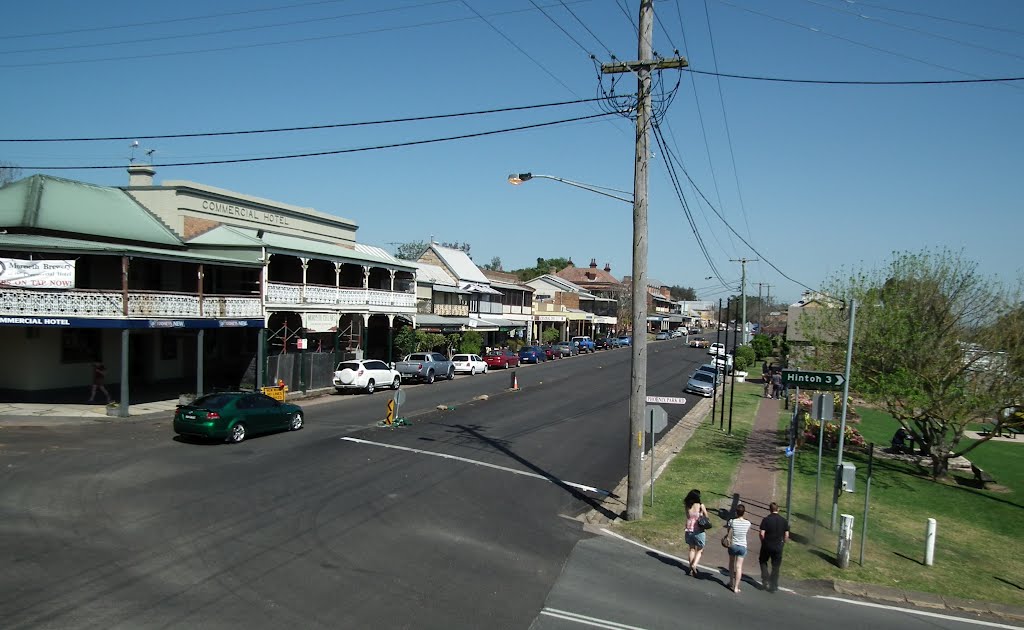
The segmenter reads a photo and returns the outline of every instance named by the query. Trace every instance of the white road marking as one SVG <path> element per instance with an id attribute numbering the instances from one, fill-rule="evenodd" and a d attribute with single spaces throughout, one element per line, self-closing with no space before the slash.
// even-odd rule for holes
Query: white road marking
<path id="1" fill-rule="evenodd" d="M 941 619 L 988 627 L 1009 629 L 1010 630 L 1020 630 L 1021 626 L 1015 626 L 993 622 L 972 619 L 900 607 L 848 599 L 844 598 L 829 596 L 815 596 L 815 598 L 841 602 L 856 605 L 895 611 L 921 616 Z"/>
<path id="2" fill-rule="evenodd" d="M 595 627 L 604 628 L 611 630 L 644 630 L 636 626 L 632 626 L 606 620 L 586 616 L 551 608 L 543 608 L 541 614 L 582 624 Z"/>
<path id="3" fill-rule="evenodd" d="M 457 456 L 418 449 L 342 436 L 341 440 L 367 445 L 382 447 L 459 461 L 476 465 L 495 469 L 515 474 L 534 478 L 554 483 L 568 486 L 585 491 L 608 496 L 611 492 L 603 489 L 538 474 L 480 461 Z"/>

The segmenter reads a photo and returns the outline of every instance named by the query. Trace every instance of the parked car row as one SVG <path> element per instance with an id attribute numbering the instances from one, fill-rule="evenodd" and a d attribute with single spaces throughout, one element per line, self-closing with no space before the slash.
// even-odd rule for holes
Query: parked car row
<path id="1" fill-rule="evenodd" d="M 689 378 L 684 388 L 684 391 L 707 397 L 711 397 L 714 393 L 716 385 L 722 385 L 724 381 L 724 376 L 720 368 L 715 366 L 715 364 L 702 364 Z"/>

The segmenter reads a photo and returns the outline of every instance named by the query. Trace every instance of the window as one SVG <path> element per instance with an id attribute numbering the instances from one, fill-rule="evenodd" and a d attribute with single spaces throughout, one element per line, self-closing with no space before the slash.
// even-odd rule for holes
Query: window
<path id="1" fill-rule="evenodd" d="M 102 335 L 100 329 L 62 329 L 61 358 L 61 363 L 83 363 L 98 362 L 102 360 Z"/>
<path id="2" fill-rule="evenodd" d="M 373 360 L 375 361 L 368 361 L 365 365 L 368 369 L 375 370 L 389 370 L 389 368 L 386 364 L 381 361 Z"/>

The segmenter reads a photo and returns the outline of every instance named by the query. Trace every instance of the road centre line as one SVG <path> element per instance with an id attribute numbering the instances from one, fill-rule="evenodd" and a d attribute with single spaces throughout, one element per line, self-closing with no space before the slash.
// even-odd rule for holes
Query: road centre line
<path id="1" fill-rule="evenodd" d="M 407 447 L 359 439 L 350 437 L 342 437 L 341 440 L 367 445 L 376 446 L 454 460 L 534 478 L 557 484 L 569 486 L 581 490 L 608 496 L 613 494 L 609 491 L 591 486 L 563 480 L 553 477 L 514 469 L 507 467 L 462 457 Z"/>
<path id="2" fill-rule="evenodd" d="M 590 617 L 556 609 L 546 607 L 541 610 L 540 614 L 571 621 L 594 627 L 605 628 L 611 630 L 644 630 L 636 626 L 632 626 L 597 618 Z"/>
<path id="3" fill-rule="evenodd" d="M 815 596 L 816 599 L 822 599 L 862 606 L 895 611 L 922 616 L 960 622 L 988 627 L 1008 629 L 1011 630 L 1020 630 L 1021 626 L 1015 626 L 993 622 L 972 619 L 900 607 L 861 601 L 831 596 Z"/>

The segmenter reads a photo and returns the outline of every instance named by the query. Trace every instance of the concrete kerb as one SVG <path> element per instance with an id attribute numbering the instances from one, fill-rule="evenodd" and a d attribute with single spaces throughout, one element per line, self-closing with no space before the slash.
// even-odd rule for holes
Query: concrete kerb
<path id="1" fill-rule="evenodd" d="M 837 593 L 888 604 L 906 604 L 925 609 L 939 609 L 983 615 L 991 615 L 1003 619 L 1020 622 L 1024 620 L 1024 608 L 977 600 L 971 600 L 929 593 L 912 592 L 878 585 L 858 583 L 841 580 L 834 580 L 825 584 L 827 588 Z"/>
<path id="2" fill-rule="evenodd" d="M 660 464 L 654 472 L 655 482 L 694 433 L 706 416 L 711 405 L 711 398 L 705 398 L 695 404 L 679 422 L 664 436 L 657 440 L 654 451 L 655 456 Z M 586 513 L 581 518 L 584 522 L 593 525 L 607 525 L 613 521 L 604 512 L 594 509 Z M 622 479 L 612 492 L 618 499 L 605 500 L 606 504 L 616 500 L 621 504 L 622 510 L 611 510 L 621 513 L 625 508 L 625 502 L 628 489 L 628 476 Z M 644 490 L 649 490 L 651 480 L 648 476 L 644 483 Z"/>

